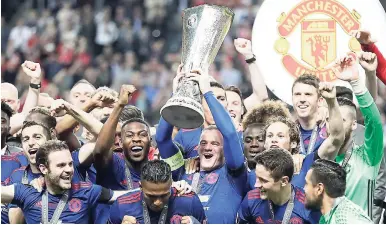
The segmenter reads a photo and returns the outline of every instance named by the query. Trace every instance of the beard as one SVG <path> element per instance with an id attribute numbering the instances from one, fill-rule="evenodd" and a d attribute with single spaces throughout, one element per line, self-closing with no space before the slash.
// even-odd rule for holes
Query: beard
<path id="1" fill-rule="evenodd" d="M 321 206 L 322 206 L 322 202 L 323 198 L 324 197 L 320 196 L 315 199 L 316 200 L 311 200 L 307 199 L 307 196 L 306 199 L 305 205 L 306 209 L 315 210 L 320 210 Z"/>
<path id="2" fill-rule="evenodd" d="M 53 189 L 60 190 L 67 190 L 71 189 L 71 180 L 72 176 L 70 179 L 70 182 L 63 183 L 65 182 L 59 177 L 61 176 L 55 176 L 50 171 L 47 175 L 47 178 L 50 184 L 53 188 Z"/>

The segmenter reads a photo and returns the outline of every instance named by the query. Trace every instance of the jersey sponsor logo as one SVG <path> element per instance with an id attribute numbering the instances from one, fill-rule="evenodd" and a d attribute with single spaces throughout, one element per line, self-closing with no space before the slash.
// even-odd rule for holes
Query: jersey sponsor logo
<path id="1" fill-rule="evenodd" d="M 302 219 L 298 217 L 294 217 L 290 219 L 290 224 L 303 224 L 304 223 Z"/>
<path id="2" fill-rule="evenodd" d="M 49 202 L 48 204 L 48 208 L 51 208 L 56 209 L 57 205 L 58 204 Z M 42 208 L 42 201 L 39 201 L 35 203 L 35 207 Z"/>
<path id="3" fill-rule="evenodd" d="M 216 173 L 211 173 L 206 177 L 205 182 L 209 184 L 215 184 L 217 182 L 219 175 Z"/>
<path id="4" fill-rule="evenodd" d="M 72 198 L 68 204 L 69 210 L 75 213 L 79 212 L 82 207 L 82 203 L 79 199 L 75 198 L 73 198 L 73 200 Z"/>
<path id="5" fill-rule="evenodd" d="M 170 220 L 170 223 L 173 224 L 181 224 L 181 222 L 182 216 L 180 215 L 173 215 Z"/>
<path id="6" fill-rule="evenodd" d="M 264 221 L 261 216 L 258 216 L 255 221 L 257 224 L 264 224 Z"/>

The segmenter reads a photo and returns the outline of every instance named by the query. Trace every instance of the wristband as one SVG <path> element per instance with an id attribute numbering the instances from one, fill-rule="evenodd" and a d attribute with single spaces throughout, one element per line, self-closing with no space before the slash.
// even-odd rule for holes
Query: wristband
<path id="1" fill-rule="evenodd" d="M 353 91 L 355 95 L 362 95 L 364 94 L 368 91 L 364 83 L 362 83 L 360 79 L 356 79 L 358 80 L 354 80 L 350 81 L 350 85 L 352 86 Z"/>
<path id="2" fill-rule="evenodd" d="M 41 87 L 41 83 L 37 84 L 30 83 L 30 87 L 34 89 L 40 89 Z"/>
<path id="3" fill-rule="evenodd" d="M 254 62 L 255 61 L 256 61 L 255 55 L 253 55 L 253 57 L 249 59 L 244 60 L 247 61 L 245 62 L 249 64 Z"/>

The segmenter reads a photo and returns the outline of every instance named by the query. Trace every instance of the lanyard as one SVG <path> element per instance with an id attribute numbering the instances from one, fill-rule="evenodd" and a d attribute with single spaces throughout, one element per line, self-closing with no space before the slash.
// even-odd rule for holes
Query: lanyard
<path id="1" fill-rule="evenodd" d="M 289 221 L 292 214 L 293 209 L 294 207 L 294 203 L 295 193 L 293 189 L 292 188 L 291 197 L 288 203 L 282 220 L 282 224 L 288 224 Z M 272 204 L 270 200 L 268 200 L 270 211 L 271 217 L 274 223 L 274 213 Z"/>
<path id="2" fill-rule="evenodd" d="M 300 132 L 300 147 L 301 152 L 306 154 L 307 155 L 308 155 L 313 152 L 317 137 L 318 125 L 316 125 L 313 130 L 311 136 L 310 141 L 308 147 L 308 149 L 306 150 L 304 145 L 304 141 L 302 136 Z M 300 125 L 299 126 L 300 128 Z"/>
<path id="3" fill-rule="evenodd" d="M 198 195 L 200 191 L 203 183 L 205 179 L 208 174 L 206 175 L 201 179 L 200 178 L 200 172 L 196 172 L 193 176 L 192 183 L 192 188 L 193 192 L 197 193 Z"/>
<path id="4" fill-rule="evenodd" d="M 145 201 L 143 199 L 142 201 L 143 212 L 144 222 L 146 224 L 151 224 L 150 216 L 149 215 L 148 208 Z M 166 220 L 166 218 L 168 210 L 168 205 L 165 205 L 162 211 L 159 219 L 158 224 L 165 224 Z"/>
<path id="5" fill-rule="evenodd" d="M 27 185 L 29 184 L 28 179 L 28 175 L 27 168 L 29 167 L 26 167 L 24 171 L 23 177 L 22 180 L 22 184 Z"/>
<path id="6" fill-rule="evenodd" d="M 58 204 L 50 221 L 48 219 L 48 196 L 47 191 L 44 191 L 42 198 L 42 220 L 43 224 L 57 224 L 67 202 L 69 197 L 69 195 L 68 191 L 65 192 L 61 198 Z"/>
<path id="7" fill-rule="evenodd" d="M 353 140 L 352 146 L 346 153 L 343 161 L 341 166 L 344 168 L 347 166 L 348 162 L 352 155 L 354 148 L 354 142 Z"/>
<path id="8" fill-rule="evenodd" d="M 125 159 L 125 175 L 127 179 L 127 188 L 128 190 L 132 190 L 133 189 L 133 185 L 131 175 L 129 168 L 129 161 L 128 163 L 127 159 Z"/>

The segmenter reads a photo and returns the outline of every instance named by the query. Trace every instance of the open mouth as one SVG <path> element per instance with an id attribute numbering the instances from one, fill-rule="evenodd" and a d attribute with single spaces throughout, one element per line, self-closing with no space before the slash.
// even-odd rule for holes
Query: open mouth
<path id="1" fill-rule="evenodd" d="M 230 113 L 230 117 L 233 118 L 237 117 L 236 116 L 234 113 Z"/>
<path id="2" fill-rule="evenodd" d="M 143 150 L 143 147 L 139 146 L 135 146 L 131 148 L 131 151 L 134 152 L 139 152 Z"/>
<path id="3" fill-rule="evenodd" d="M 206 158 L 204 159 L 210 159 L 214 156 L 213 155 L 212 153 L 205 153 L 202 155 Z"/>
<path id="4" fill-rule="evenodd" d="M 33 149 L 29 149 L 28 152 L 30 155 L 33 155 L 37 153 L 38 149 L 34 148 Z"/>
<path id="5" fill-rule="evenodd" d="M 305 109 L 309 107 L 306 105 L 299 105 L 298 108 L 301 109 Z"/>
<path id="6" fill-rule="evenodd" d="M 71 180 L 71 176 L 69 175 L 65 176 L 61 176 L 60 178 L 63 180 L 70 181 Z"/>

